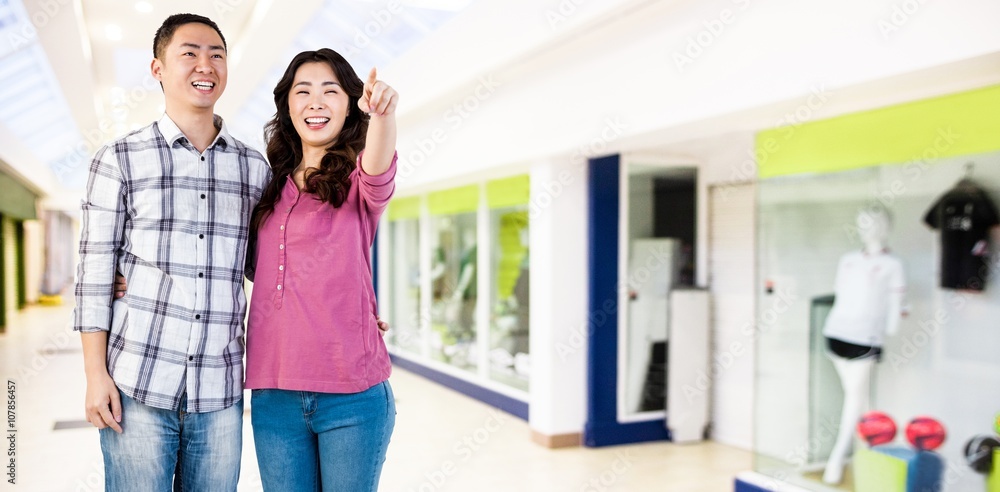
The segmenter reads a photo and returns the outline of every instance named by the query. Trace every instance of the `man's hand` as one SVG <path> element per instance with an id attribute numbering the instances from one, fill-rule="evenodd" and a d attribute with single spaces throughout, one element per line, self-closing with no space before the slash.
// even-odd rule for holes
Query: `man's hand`
<path id="1" fill-rule="evenodd" d="M 127 289 L 127 283 L 125 277 L 116 271 L 113 293 L 113 297 L 116 299 L 122 298 L 125 296 Z"/>
<path id="2" fill-rule="evenodd" d="M 120 424 L 122 416 L 120 397 L 117 387 L 106 371 L 102 374 L 87 374 L 87 387 L 85 404 L 87 420 L 98 429 L 109 427 L 119 433 L 123 433 Z"/>

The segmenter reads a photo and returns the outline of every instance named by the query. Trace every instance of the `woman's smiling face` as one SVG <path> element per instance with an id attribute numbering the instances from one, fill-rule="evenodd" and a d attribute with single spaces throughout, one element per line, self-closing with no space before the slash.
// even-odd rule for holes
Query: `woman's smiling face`
<path id="1" fill-rule="evenodd" d="M 331 67 L 327 63 L 318 62 L 304 63 L 297 69 L 288 98 L 289 112 L 293 125 L 301 140 L 303 148 L 308 147 L 328 148 L 336 139 L 342 129 L 349 110 L 350 98 L 344 90 Z"/>

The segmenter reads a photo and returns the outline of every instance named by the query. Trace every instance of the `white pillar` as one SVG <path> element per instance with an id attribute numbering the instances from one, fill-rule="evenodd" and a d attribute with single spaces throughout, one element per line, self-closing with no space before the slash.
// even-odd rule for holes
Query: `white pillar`
<path id="1" fill-rule="evenodd" d="M 567 160 L 541 163 L 531 168 L 530 201 L 530 346 L 531 360 L 529 424 L 534 442 L 551 447 L 580 444 L 586 416 L 587 308 L 588 291 L 587 264 L 587 166 Z"/>

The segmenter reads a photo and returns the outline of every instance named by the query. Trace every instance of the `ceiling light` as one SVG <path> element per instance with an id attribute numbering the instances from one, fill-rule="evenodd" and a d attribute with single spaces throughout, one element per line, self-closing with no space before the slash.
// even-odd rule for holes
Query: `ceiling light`
<path id="1" fill-rule="evenodd" d="M 120 41 L 122 38 L 122 28 L 114 24 L 110 24 L 105 27 L 105 34 L 107 38 L 111 41 Z"/>
<path id="2" fill-rule="evenodd" d="M 135 4 L 135 8 L 138 12 L 143 13 L 149 13 L 153 11 L 153 6 L 150 2 L 144 1 L 140 1 Z"/>
<path id="3" fill-rule="evenodd" d="M 406 6 L 424 9 L 449 11 L 456 12 L 464 10 L 471 2 L 471 0 L 403 0 L 402 3 Z"/>

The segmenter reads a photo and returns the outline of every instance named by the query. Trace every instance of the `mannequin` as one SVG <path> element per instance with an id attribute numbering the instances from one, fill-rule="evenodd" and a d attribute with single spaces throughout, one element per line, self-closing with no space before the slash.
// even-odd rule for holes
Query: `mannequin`
<path id="1" fill-rule="evenodd" d="M 827 319 L 823 334 L 827 339 L 830 357 L 840 379 L 844 393 L 843 410 L 837 437 L 823 476 L 823 481 L 830 484 L 841 483 L 845 461 L 850 451 L 855 425 L 868 404 L 871 376 L 874 365 L 880 358 L 884 335 L 896 334 L 903 311 L 903 297 L 905 290 L 905 278 L 901 261 L 887 250 L 886 243 L 891 224 L 888 212 L 880 208 L 869 208 L 860 212 L 857 219 L 859 237 L 863 244 L 863 250 L 847 253 L 841 258 L 838 266 L 833 309 Z"/>

